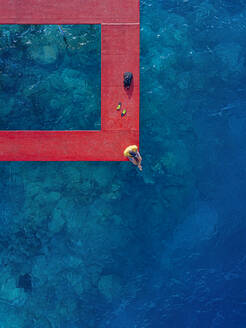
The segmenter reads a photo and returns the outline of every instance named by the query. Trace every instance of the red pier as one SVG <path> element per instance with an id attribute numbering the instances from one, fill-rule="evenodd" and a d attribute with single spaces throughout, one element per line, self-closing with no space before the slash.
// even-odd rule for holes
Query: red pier
<path id="1" fill-rule="evenodd" d="M 123 151 L 129 144 L 139 144 L 139 0 L 15 0 L 1 0 L 0 5 L 0 24 L 101 24 L 101 131 L 0 131 L 0 161 L 124 161 Z M 123 89 L 123 72 L 132 72 L 134 77 L 130 90 Z M 119 100 L 127 110 L 127 115 L 122 118 L 116 110 Z"/>

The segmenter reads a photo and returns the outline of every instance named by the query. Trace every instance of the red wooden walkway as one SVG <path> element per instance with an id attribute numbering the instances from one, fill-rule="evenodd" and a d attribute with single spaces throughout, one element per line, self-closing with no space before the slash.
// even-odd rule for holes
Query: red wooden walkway
<path id="1" fill-rule="evenodd" d="M 101 131 L 0 131 L 0 161 L 124 161 L 123 150 L 130 144 L 138 144 L 139 140 L 139 0 L 4 0 L 0 0 L 0 24 L 101 24 Z M 133 72 L 134 78 L 131 89 L 127 92 L 123 87 L 123 73 L 129 71 Z M 119 101 L 127 108 L 127 115 L 123 118 L 115 109 Z"/>

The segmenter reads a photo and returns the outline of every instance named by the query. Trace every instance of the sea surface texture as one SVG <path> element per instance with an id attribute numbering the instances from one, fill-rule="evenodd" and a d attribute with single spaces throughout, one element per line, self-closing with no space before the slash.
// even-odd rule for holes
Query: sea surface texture
<path id="1" fill-rule="evenodd" d="M 141 0 L 141 125 L 140 148 L 143 159 L 143 172 L 138 171 L 131 163 L 47 162 L 0 163 L 0 328 L 246 328 L 246 179 L 246 3 L 242 0 L 145 0 Z M 98 47 L 95 42 L 91 51 L 81 45 L 78 51 L 67 48 L 57 27 L 6 27 L 0 29 L 0 129 L 39 129 L 45 120 L 45 129 L 53 128 L 54 114 L 66 112 L 55 128 L 76 129 L 91 121 L 89 129 L 101 119 L 95 117 L 99 99 L 95 86 L 100 89 L 100 59 L 95 59 L 96 66 L 91 65 L 91 57 L 98 58 Z M 64 26 L 70 48 L 76 48 L 75 27 Z M 88 28 L 83 42 L 87 43 L 97 30 Z M 52 47 L 40 40 L 41 36 L 57 40 Z M 15 39 L 24 49 L 14 48 Z M 35 50 L 28 44 L 29 40 L 35 45 Z M 99 81 L 93 84 L 98 73 Z M 46 73 L 54 75 L 50 80 Z"/>
<path id="2" fill-rule="evenodd" d="M 0 25 L 0 106 L 1 110 L 0 123 L 0 130 L 100 130 L 100 81 L 101 77 L 100 66 L 100 25 Z"/>

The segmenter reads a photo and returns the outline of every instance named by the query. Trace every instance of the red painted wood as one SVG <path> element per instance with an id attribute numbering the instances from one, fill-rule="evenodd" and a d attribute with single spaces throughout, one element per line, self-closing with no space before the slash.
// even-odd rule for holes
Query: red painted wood
<path id="1" fill-rule="evenodd" d="M 106 130 L 114 129 L 121 130 L 139 130 L 139 24 L 135 24 L 133 25 L 102 25 L 102 41 L 101 76 L 101 90 L 102 94 L 101 99 L 101 129 Z M 128 92 L 123 87 L 123 73 L 128 71 L 132 72 L 134 77 L 132 86 Z M 123 107 L 127 109 L 127 115 L 121 118 L 115 108 L 120 101 Z"/>
<path id="2" fill-rule="evenodd" d="M 138 0 L 0 0 L 1 23 L 4 24 L 55 24 L 90 24 L 113 23 L 134 23 L 139 22 L 139 4 Z"/>
<path id="3" fill-rule="evenodd" d="M 130 131 L 16 131 L 6 132 L 0 131 L 0 157 L 2 161 L 89 161 L 122 161 L 123 157 L 122 155 L 126 146 L 130 144 L 135 144 L 138 139 L 138 132 L 136 131 L 128 132 Z"/>
<path id="4" fill-rule="evenodd" d="M 101 61 L 102 65 L 101 72 L 101 131 L 0 131 L 0 161 L 119 161 L 126 160 L 123 155 L 124 149 L 131 144 L 138 144 L 139 140 L 139 0 L 0 0 L 0 23 L 7 24 L 102 24 L 101 29 L 102 42 Z M 123 75 L 124 71 L 133 71 L 134 79 L 131 89 L 126 92 L 123 87 Z M 127 110 L 127 115 L 123 117 L 115 110 L 119 100 Z"/>

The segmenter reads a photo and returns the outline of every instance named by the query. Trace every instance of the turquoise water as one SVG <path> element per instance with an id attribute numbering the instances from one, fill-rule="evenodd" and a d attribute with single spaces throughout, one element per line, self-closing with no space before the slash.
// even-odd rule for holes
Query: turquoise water
<path id="1" fill-rule="evenodd" d="M 246 233 L 245 214 L 245 196 L 246 192 L 245 173 L 246 149 L 245 143 L 246 119 L 245 75 L 246 35 L 246 4 L 242 1 L 222 0 L 218 1 L 178 0 L 154 1 L 141 1 L 141 151 L 143 159 L 143 173 L 128 163 L 1 163 L 0 168 L 1 198 L 0 203 L 2 228 L 0 232 L 1 259 L 0 292 L 0 326 L 6 328 L 134 328 L 242 328 L 246 327 L 245 297 Z"/>
<path id="2" fill-rule="evenodd" d="M 57 25 L 0 25 L 0 106 L 2 110 L 0 121 L 0 130 L 100 130 L 100 81 L 101 77 L 100 70 L 100 48 L 101 36 L 99 25 L 62 25 L 61 31 Z"/>

